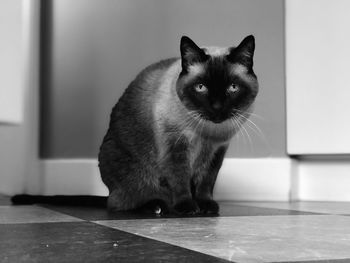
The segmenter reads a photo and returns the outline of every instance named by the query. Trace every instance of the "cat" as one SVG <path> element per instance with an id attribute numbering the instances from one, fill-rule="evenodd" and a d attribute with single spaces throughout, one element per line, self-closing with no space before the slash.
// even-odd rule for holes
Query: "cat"
<path id="1" fill-rule="evenodd" d="M 163 60 L 147 67 L 132 81 L 112 110 L 108 129 L 103 141 L 98 155 L 99 167 L 102 180 L 109 190 L 109 197 L 74 196 L 47 196 L 16 195 L 12 199 L 14 204 L 46 203 L 93 206 L 107 206 L 110 211 L 120 211 L 137 209 L 158 214 L 174 213 L 183 215 L 204 214 L 219 214 L 219 204 L 213 200 L 213 188 L 231 139 L 250 115 L 258 90 L 258 81 L 253 69 L 253 59 L 255 48 L 255 38 L 250 34 L 236 47 L 223 48 L 211 47 L 199 47 L 187 36 L 182 37 L 180 43 L 180 57 Z"/>
<path id="2" fill-rule="evenodd" d="M 237 47 L 225 48 L 200 48 L 187 36 L 181 37 L 180 48 L 181 57 L 163 60 L 144 69 L 130 84 L 112 110 L 109 127 L 101 145 L 98 157 L 102 180 L 109 189 L 108 208 L 113 211 L 128 210 L 140 207 L 146 207 L 152 211 L 165 213 L 174 212 L 178 214 L 217 214 L 220 206 L 213 199 L 213 188 L 231 138 L 236 134 L 240 127 L 247 119 L 258 91 L 258 81 L 253 69 L 253 57 L 255 49 L 255 38 L 250 34 Z"/>

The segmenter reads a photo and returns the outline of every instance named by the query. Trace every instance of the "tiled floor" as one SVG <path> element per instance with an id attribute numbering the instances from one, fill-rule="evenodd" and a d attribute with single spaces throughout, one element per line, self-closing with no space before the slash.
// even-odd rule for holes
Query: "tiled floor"
<path id="1" fill-rule="evenodd" d="M 11 206 L 8 198 L 0 196 L 0 262 L 197 262 L 338 262 L 350 262 L 350 203 L 331 203 L 309 202 L 287 203 L 242 203 L 222 202 L 220 217 L 188 217 L 178 218 L 174 216 L 160 217 L 129 213 L 108 213 L 102 208 L 47 206 Z"/>

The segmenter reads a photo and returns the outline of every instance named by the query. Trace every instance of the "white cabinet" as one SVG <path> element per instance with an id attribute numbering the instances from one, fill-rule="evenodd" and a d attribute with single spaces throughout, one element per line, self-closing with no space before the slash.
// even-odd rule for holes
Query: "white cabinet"
<path id="1" fill-rule="evenodd" d="M 22 59 L 23 55 L 22 22 L 22 1 L 4 0 L 0 0 L 0 7 L 0 75 L 0 122 L 11 123 L 17 123 L 21 122 L 23 113 L 23 66 Z"/>
<path id="2" fill-rule="evenodd" d="M 349 13 L 350 7 L 350 1 L 346 0 L 331 1 L 327 0 L 286 0 L 286 68 L 287 100 L 287 150 L 289 154 L 350 154 L 350 17 Z"/>

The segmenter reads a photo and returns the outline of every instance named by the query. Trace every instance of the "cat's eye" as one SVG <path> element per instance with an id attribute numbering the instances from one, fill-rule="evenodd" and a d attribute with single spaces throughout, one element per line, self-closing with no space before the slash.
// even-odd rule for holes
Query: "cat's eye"
<path id="1" fill-rule="evenodd" d="M 233 83 L 229 86 L 228 91 L 228 92 L 232 93 L 236 93 L 239 92 L 240 89 L 238 85 Z"/>
<path id="2" fill-rule="evenodd" d="M 195 86 L 195 91 L 199 93 L 205 93 L 207 92 L 207 88 L 204 84 L 200 83 Z"/>

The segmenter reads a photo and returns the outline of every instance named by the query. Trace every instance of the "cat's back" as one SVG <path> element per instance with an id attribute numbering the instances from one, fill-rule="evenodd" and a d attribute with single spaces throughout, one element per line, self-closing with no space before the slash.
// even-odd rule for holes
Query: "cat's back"
<path id="1" fill-rule="evenodd" d="M 170 76 L 169 72 L 172 68 L 176 68 L 180 58 L 169 58 L 152 64 L 143 69 L 128 86 L 112 110 L 111 117 L 111 124 L 123 122 L 123 125 L 130 124 L 129 122 L 138 122 L 138 124 L 152 123 L 153 121 L 152 111 L 155 99 L 158 97 L 160 87 L 164 85 L 164 82 L 168 81 L 169 79 L 176 78 L 176 76 Z M 134 120 L 129 120 L 132 115 Z"/>
<path id="2" fill-rule="evenodd" d="M 155 121 L 153 110 L 156 98 L 159 97 L 159 93 L 167 79 L 176 78 L 175 74 L 169 73 L 173 71 L 172 68 L 176 68 L 180 60 L 179 58 L 169 58 L 152 64 L 143 69 L 128 86 L 113 108 L 110 117 L 110 125 L 105 140 L 127 137 L 131 135 L 138 138 L 141 133 L 147 140 L 153 140 L 153 125 Z"/>
<path id="3" fill-rule="evenodd" d="M 179 61 L 179 58 L 173 57 L 175 58 L 169 58 L 152 64 L 143 69 L 136 77 L 134 81 L 130 84 L 129 88 L 135 87 L 136 88 L 140 88 L 143 90 L 147 90 L 156 91 L 157 87 L 159 87 L 162 83 L 166 74 L 171 67 L 175 65 L 175 63 Z"/>
<path id="4" fill-rule="evenodd" d="M 122 111 L 129 112 L 133 110 L 138 112 L 143 108 L 143 113 L 147 112 L 154 99 L 157 95 L 160 86 L 164 83 L 164 79 L 168 78 L 170 77 L 166 77 L 168 71 L 180 60 L 174 57 L 157 62 L 150 65 L 145 68 L 138 73 L 135 78 L 128 86 L 125 90 L 123 94 L 119 99 L 112 111 L 112 117 L 117 113 Z"/>

